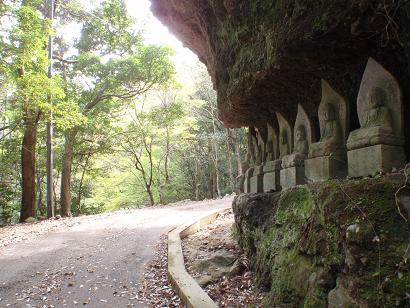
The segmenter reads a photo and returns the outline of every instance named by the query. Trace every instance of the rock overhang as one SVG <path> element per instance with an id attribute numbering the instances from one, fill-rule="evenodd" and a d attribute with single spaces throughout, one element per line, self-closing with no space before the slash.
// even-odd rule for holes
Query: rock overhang
<path id="1" fill-rule="evenodd" d="M 373 57 L 387 68 L 397 78 L 403 89 L 405 103 L 410 96 L 410 90 L 405 85 L 410 83 L 410 4 L 382 1 L 354 0 L 330 0 L 324 1 L 304 0 L 278 1 L 257 0 L 253 1 L 233 0 L 152 0 L 152 11 L 185 45 L 192 50 L 207 67 L 218 94 L 218 107 L 221 120 L 229 127 L 253 126 L 260 127 L 273 120 L 276 112 L 281 112 L 291 123 L 295 122 L 298 104 L 302 104 L 318 130 L 317 111 L 321 96 L 320 82 L 323 78 L 348 99 L 352 111 L 351 130 L 359 126 L 355 108 L 361 78 L 368 58 Z M 407 136 L 410 129 L 407 124 L 406 130 Z M 404 114 L 409 115 L 409 107 Z"/>

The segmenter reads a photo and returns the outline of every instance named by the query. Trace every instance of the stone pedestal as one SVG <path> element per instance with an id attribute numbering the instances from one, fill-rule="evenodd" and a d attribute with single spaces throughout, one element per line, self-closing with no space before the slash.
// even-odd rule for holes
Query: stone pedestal
<path id="1" fill-rule="evenodd" d="M 281 160 L 276 160 L 274 161 L 268 161 L 263 168 L 264 175 L 263 178 L 263 192 L 276 191 L 281 191 L 280 180 Z"/>
<path id="2" fill-rule="evenodd" d="M 264 175 L 263 170 L 263 166 L 256 166 L 254 170 L 253 175 L 250 179 L 250 192 L 253 193 L 262 193 L 263 191 L 263 179 Z"/>
<path id="3" fill-rule="evenodd" d="M 359 177 L 373 175 L 378 172 L 388 173 L 392 171 L 393 168 L 398 169 L 404 167 L 406 160 L 404 150 L 404 148 L 400 146 L 383 145 L 381 144 L 348 151 L 348 177 Z"/>
<path id="4" fill-rule="evenodd" d="M 245 172 L 244 187 L 244 193 L 250 193 L 251 191 L 251 177 L 252 177 L 254 172 L 254 168 L 250 168 Z"/>
<path id="5" fill-rule="evenodd" d="M 297 185 L 301 185 L 306 184 L 305 175 L 305 167 L 303 166 L 296 166 L 292 167 L 286 168 L 280 171 L 280 182 L 282 189 L 286 189 Z"/>
<path id="6" fill-rule="evenodd" d="M 236 192 L 238 195 L 244 193 L 244 188 L 245 176 L 246 175 L 242 174 L 237 177 L 236 178 L 236 186 L 235 188 Z"/>
<path id="7" fill-rule="evenodd" d="M 308 182 L 315 182 L 324 181 L 337 178 L 345 178 L 347 175 L 347 158 L 346 154 L 344 155 L 337 155 L 317 157 L 308 159 L 305 162 L 305 170 L 306 178 Z"/>

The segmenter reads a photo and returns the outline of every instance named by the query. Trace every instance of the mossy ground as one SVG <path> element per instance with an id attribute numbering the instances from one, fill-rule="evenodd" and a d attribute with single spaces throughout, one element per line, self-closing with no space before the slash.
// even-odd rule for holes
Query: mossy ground
<path id="1" fill-rule="evenodd" d="M 389 307 L 410 305 L 409 299 L 406 294 L 410 289 L 410 272 L 407 260 L 410 256 L 409 246 L 410 224 L 405 222 L 398 212 L 395 204 L 394 193 L 402 184 L 401 179 L 386 178 L 345 181 L 335 181 L 298 187 L 281 193 L 257 195 L 242 195 L 235 200 L 234 208 L 238 241 L 251 258 L 256 272 L 259 286 L 270 291 L 266 306 L 305 307 L 327 307 L 328 297 L 331 290 L 347 290 L 346 299 L 352 306 Z"/>

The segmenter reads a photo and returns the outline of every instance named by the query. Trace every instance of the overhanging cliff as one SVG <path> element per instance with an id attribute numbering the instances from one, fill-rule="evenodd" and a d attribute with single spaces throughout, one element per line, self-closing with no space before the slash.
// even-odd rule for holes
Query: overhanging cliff
<path id="1" fill-rule="evenodd" d="M 325 0 L 321 1 L 313 0 L 270 1 L 264 0 L 245 1 L 241 0 L 152 0 L 152 11 L 183 43 L 198 55 L 201 61 L 205 63 L 212 78 L 218 95 L 220 117 L 228 127 L 251 126 L 263 126 L 273 118 L 275 110 L 281 112 L 292 122 L 295 118 L 298 102 L 303 105 L 313 120 L 317 120 L 317 107 L 320 101 L 320 79 L 326 79 L 335 89 L 348 98 L 352 108 L 351 130 L 358 127 L 355 105 L 361 78 L 368 58 L 372 56 L 382 64 L 397 78 L 403 89 L 405 101 L 410 98 L 410 65 L 410 1 L 362 0 Z M 409 107 L 405 112 L 409 116 Z"/>

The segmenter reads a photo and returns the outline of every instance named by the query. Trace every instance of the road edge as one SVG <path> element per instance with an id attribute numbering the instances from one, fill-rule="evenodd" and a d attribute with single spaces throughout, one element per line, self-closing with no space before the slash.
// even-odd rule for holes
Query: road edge
<path id="1" fill-rule="evenodd" d="M 218 306 L 188 273 L 185 267 L 184 258 L 181 243 L 181 239 L 197 232 L 203 227 L 211 223 L 222 213 L 230 209 L 232 207 L 226 207 L 226 208 L 215 210 L 192 223 L 186 224 L 176 228 L 168 233 L 168 276 L 172 286 L 181 299 L 188 307 L 199 308 L 214 308 Z"/>

